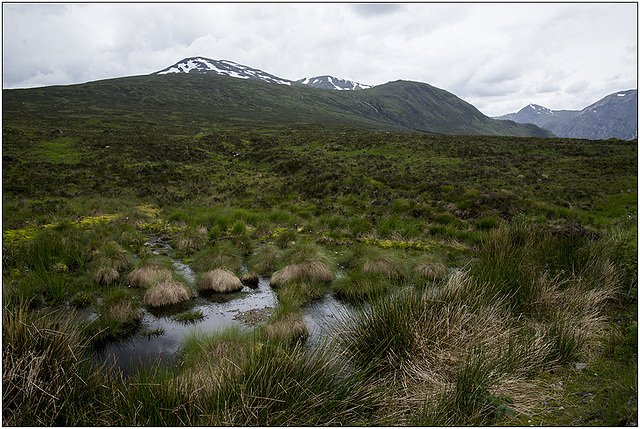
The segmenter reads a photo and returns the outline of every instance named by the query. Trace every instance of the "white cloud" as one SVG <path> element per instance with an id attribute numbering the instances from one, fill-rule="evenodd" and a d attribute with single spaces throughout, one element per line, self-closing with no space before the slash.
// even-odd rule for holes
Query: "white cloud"
<path id="1" fill-rule="evenodd" d="M 422 81 L 447 90 L 472 103 L 486 114 L 496 115 L 518 110 L 531 101 L 552 108 L 581 108 L 612 92 L 637 87 L 637 3 L 471 3 L 344 4 L 324 3 L 132 3 L 42 4 L 3 4 L 3 84 L 5 88 L 74 83 L 120 76 L 151 73 L 166 67 L 185 57 L 198 55 L 218 59 L 229 59 L 289 79 L 328 74 L 369 84 L 379 84 L 398 79 Z"/>

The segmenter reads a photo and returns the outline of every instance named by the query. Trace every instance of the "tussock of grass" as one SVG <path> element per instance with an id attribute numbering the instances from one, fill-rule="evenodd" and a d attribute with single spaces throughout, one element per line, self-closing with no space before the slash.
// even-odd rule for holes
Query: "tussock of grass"
<path id="1" fill-rule="evenodd" d="M 139 306 L 131 290 L 116 288 L 107 293 L 97 307 L 99 316 L 88 325 L 88 331 L 94 342 L 99 343 L 109 340 L 127 336 L 137 329 L 138 325 L 144 314 L 143 310 Z"/>
<path id="2" fill-rule="evenodd" d="M 193 267 L 198 271 L 202 272 L 214 270 L 220 268 L 225 268 L 232 271 L 239 269 L 242 263 L 242 255 L 238 248 L 233 243 L 225 241 L 220 241 L 213 246 L 204 248 L 194 256 L 194 260 Z"/>
<path id="3" fill-rule="evenodd" d="M 127 278 L 128 284 L 133 287 L 138 287 L 147 288 L 160 281 L 169 280 L 172 276 L 172 272 L 168 269 L 155 262 L 151 262 L 135 270 L 130 273 Z"/>
<path id="4" fill-rule="evenodd" d="M 381 258 L 377 258 L 375 259 L 366 261 L 363 266 L 362 269 L 365 274 L 378 274 L 387 278 L 397 280 L 405 276 L 399 264 L 389 259 Z"/>
<path id="5" fill-rule="evenodd" d="M 250 273 L 245 273 L 241 278 L 242 283 L 252 287 L 256 287 L 258 285 L 259 281 L 259 277 L 257 273 L 255 272 L 248 272 Z"/>
<path id="6" fill-rule="evenodd" d="M 308 334 L 308 330 L 302 318 L 301 312 L 293 312 L 285 315 L 284 317 L 278 318 L 265 326 L 263 331 L 267 341 L 272 341 L 277 340 L 287 342 L 292 341 L 305 336 Z"/>
<path id="7" fill-rule="evenodd" d="M 400 255 L 396 251 L 384 249 L 368 244 L 358 244 L 347 251 L 340 261 L 346 268 L 360 270 L 367 274 L 379 274 L 388 278 L 397 280 L 403 278 L 405 274 L 403 269 Z"/>
<path id="8" fill-rule="evenodd" d="M 225 268 L 218 268 L 202 275 L 199 281 L 198 286 L 201 291 L 211 291 L 224 293 L 233 292 L 241 290 L 243 286 L 241 280 L 231 271 Z"/>
<path id="9" fill-rule="evenodd" d="M 190 299 L 193 295 L 192 291 L 187 286 L 182 283 L 168 279 L 154 284 L 145 292 L 144 299 L 145 304 L 151 307 L 157 307 L 176 304 Z"/>
<path id="10" fill-rule="evenodd" d="M 281 251 L 275 246 L 267 244 L 259 247 L 249 259 L 250 265 L 254 271 L 261 275 L 270 275 L 275 271 L 281 268 L 283 259 L 282 256 Z"/>
<path id="11" fill-rule="evenodd" d="M 419 278 L 423 278 L 434 281 L 435 280 L 441 280 L 445 278 L 447 274 L 447 269 L 445 265 L 439 262 L 423 262 L 416 265 L 413 270 L 414 274 Z"/>
<path id="12" fill-rule="evenodd" d="M 269 283 L 274 287 L 278 287 L 291 282 L 317 281 L 326 282 L 330 282 L 335 279 L 335 275 L 330 270 L 323 262 L 317 261 L 305 262 L 295 263 L 287 266 L 281 270 L 274 272 Z"/>
<path id="13" fill-rule="evenodd" d="M 305 242 L 301 242 L 295 244 L 284 253 L 283 258 L 288 265 L 316 261 L 321 262 L 326 265 L 331 265 L 331 261 L 322 247 L 314 243 Z"/>
<path id="14" fill-rule="evenodd" d="M 117 243 L 113 241 L 109 241 L 100 248 L 93 256 L 90 262 L 90 266 L 93 273 L 93 279 L 96 283 L 105 284 L 111 284 L 120 278 L 119 272 L 128 268 L 132 265 L 132 256 Z"/>
<path id="15" fill-rule="evenodd" d="M 202 249 L 208 241 L 208 232 L 206 228 L 201 225 L 194 227 L 188 227 L 181 230 L 173 237 L 173 242 L 176 249 L 189 253 Z"/>
<path id="16" fill-rule="evenodd" d="M 332 282 L 331 287 L 340 298 L 350 302 L 357 303 L 379 297 L 387 293 L 394 285 L 389 278 L 378 274 L 366 274 L 359 270 L 350 270 L 348 276 L 341 277 L 336 279 Z"/>

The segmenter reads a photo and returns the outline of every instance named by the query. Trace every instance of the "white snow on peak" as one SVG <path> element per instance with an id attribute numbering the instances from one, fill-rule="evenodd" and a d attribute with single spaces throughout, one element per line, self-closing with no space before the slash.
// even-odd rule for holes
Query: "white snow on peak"
<path id="1" fill-rule="evenodd" d="M 246 79 L 252 78 L 268 82 L 272 82 L 280 84 L 291 85 L 291 83 L 256 69 L 252 69 L 246 66 L 227 60 L 215 61 L 200 57 L 196 57 L 185 60 L 166 70 L 160 72 L 157 74 L 180 73 L 188 73 L 194 70 L 205 72 L 210 71 L 223 75 L 237 78 Z"/>
<path id="2" fill-rule="evenodd" d="M 617 96 L 619 97 L 623 97 L 627 94 L 619 93 L 618 93 Z"/>

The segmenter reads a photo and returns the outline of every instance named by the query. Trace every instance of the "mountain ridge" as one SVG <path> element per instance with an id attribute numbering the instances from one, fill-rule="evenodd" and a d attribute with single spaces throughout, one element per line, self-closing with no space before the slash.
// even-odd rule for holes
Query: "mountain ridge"
<path id="1" fill-rule="evenodd" d="M 631 89 L 612 93 L 580 110 L 553 110 L 531 103 L 517 112 L 499 116 L 493 119 L 506 120 L 512 120 L 518 123 L 531 123 L 551 131 L 559 137 L 597 139 L 617 138 L 625 140 L 637 139 L 638 135 L 637 124 L 637 89 Z"/>
<path id="2" fill-rule="evenodd" d="M 474 107 L 453 94 L 421 82 L 397 81 L 358 91 L 331 91 L 303 85 L 274 85 L 260 79 L 240 79 L 217 73 L 178 73 L 172 72 L 110 79 L 75 85 L 12 90 L 3 90 L 3 113 L 25 110 L 29 105 L 55 116 L 81 110 L 107 111 L 111 115 L 120 115 L 124 118 L 132 114 L 148 115 L 169 120 L 217 122 L 234 121 L 281 124 L 292 123 L 323 123 L 380 130 L 455 135 L 493 135 L 550 137 L 552 133 L 533 125 L 490 119 Z"/>

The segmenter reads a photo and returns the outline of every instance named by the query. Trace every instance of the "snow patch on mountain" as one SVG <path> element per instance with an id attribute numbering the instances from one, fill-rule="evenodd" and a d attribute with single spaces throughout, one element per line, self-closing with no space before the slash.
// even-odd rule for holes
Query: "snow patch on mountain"
<path id="1" fill-rule="evenodd" d="M 361 90 L 370 88 L 374 86 L 359 83 L 349 80 L 342 79 L 327 75 L 311 77 L 304 78 L 295 82 L 302 84 L 318 88 L 344 91 L 342 90 Z"/>
<path id="2" fill-rule="evenodd" d="M 291 81 L 283 79 L 260 70 L 256 69 L 227 60 L 216 60 L 200 57 L 187 58 L 165 69 L 154 74 L 160 75 L 174 73 L 213 73 L 243 79 L 252 79 L 272 83 L 287 85 L 292 85 Z"/>

